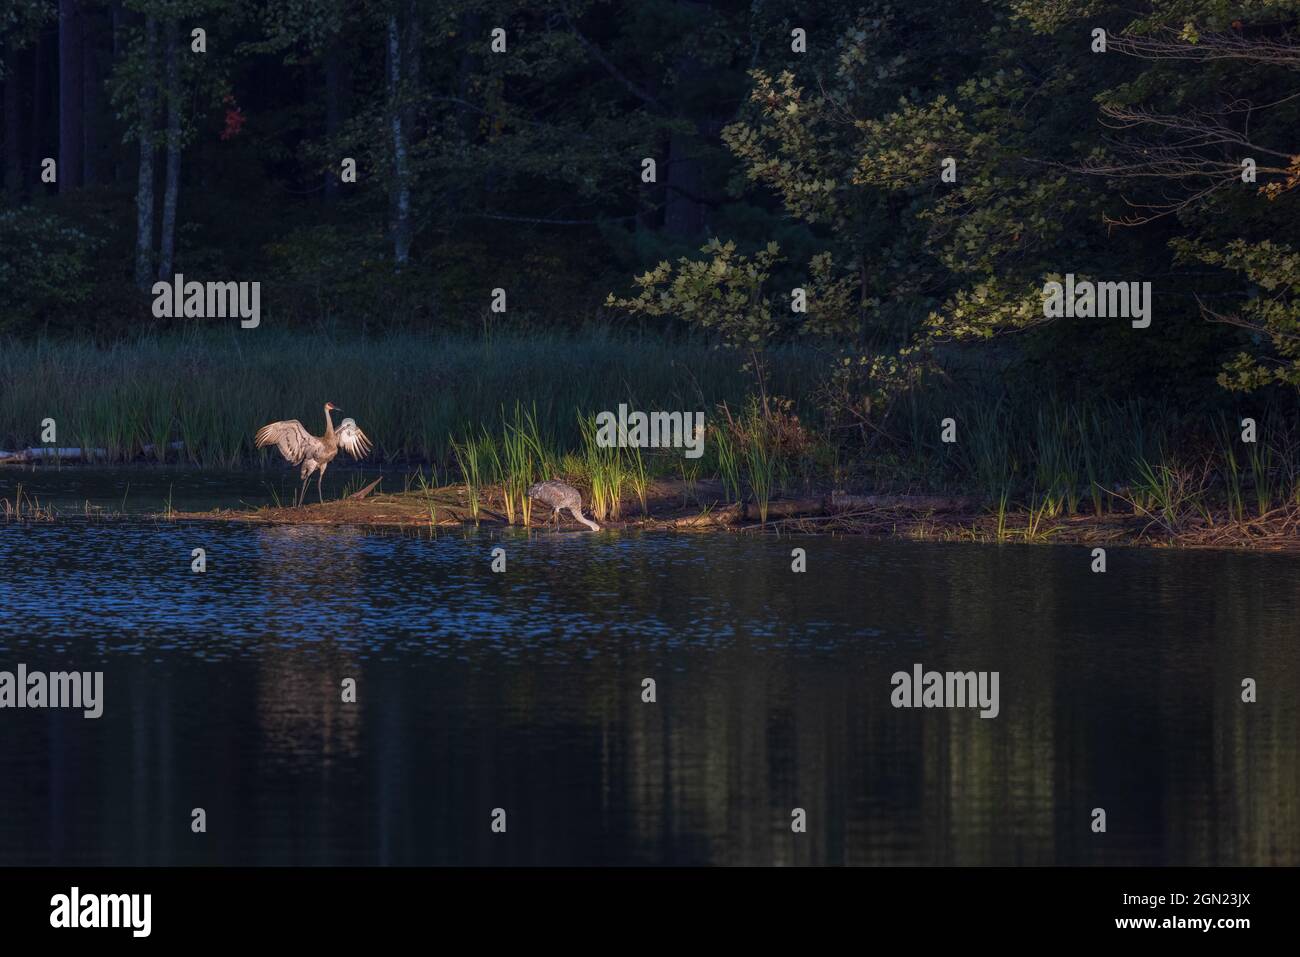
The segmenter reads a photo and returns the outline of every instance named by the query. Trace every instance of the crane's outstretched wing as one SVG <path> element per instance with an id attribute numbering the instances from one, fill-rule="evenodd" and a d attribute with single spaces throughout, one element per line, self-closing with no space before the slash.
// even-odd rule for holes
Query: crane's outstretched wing
<path id="1" fill-rule="evenodd" d="M 270 423 L 257 431 L 255 438 L 256 448 L 275 444 L 283 456 L 291 465 L 301 465 L 315 439 L 305 429 L 298 420 L 287 420 Z"/>
<path id="2" fill-rule="evenodd" d="M 351 418 L 346 418 L 340 425 L 336 433 L 337 439 L 340 446 L 355 458 L 359 459 L 368 454 L 372 447 L 369 439 Z"/>

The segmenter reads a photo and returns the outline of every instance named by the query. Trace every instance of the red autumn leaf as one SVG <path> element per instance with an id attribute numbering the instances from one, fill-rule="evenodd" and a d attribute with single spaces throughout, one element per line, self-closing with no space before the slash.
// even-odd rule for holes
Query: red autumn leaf
<path id="1" fill-rule="evenodd" d="M 246 120 L 245 116 L 232 95 L 227 94 L 222 100 L 226 107 L 225 114 L 225 125 L 220 135 L 220 139 L 224 141 L 232 139 L 240 133 Z"/>

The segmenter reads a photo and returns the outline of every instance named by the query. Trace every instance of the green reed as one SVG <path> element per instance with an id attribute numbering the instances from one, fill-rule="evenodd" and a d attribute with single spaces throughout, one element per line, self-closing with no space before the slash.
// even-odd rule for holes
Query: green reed
<path id="1" fill-rule="evenodd" d="M 481 439 L 477 439 L 471 435 L 467 435 L 461 442 L 450 438 L 450 443 L 462 480 L 465 485 L 472 517 L 476 523 L 479 518 L 484 480 L 485 468 L 489 468 L 491 457 L 495 455 L 495 448 L 489 437 L 485 436 Z"/>
<path id="2" fill-rule="evenodd" d="M 58 420 L 60 445 L 104 450 L 109 461 L 132 461 L 149 445 L 154 458 L 223 467 L 277 461 L 273 451 L 252 448 L 255 429 L 270 421 L 297 418 L 315 435 L 324 431 L 323 403 L 333 401 L 358 422 L 375 443 L 374 462 L 450 462 L 450 437 L 463 435 L 467 424 L 477 427 L 500 422 L 500 410 L 520 404 L 533 412 L 538 433 L 562 448 L 578 449 L 577 410 L 614 408 L 620 396 L 635 394 L 642 408 L 677 409 L 743 399 L 751 382 L 734 358 L 697 340 L 590 330 L 582 333 L 494 334 L 492 340 L 411 333 L 372 338 L 280 333 L 267 329 L 250 332 L 213 330 L 145 336 L 103 347 L 86 341 L 0 341 L 0 450 L 40 445 L 40 421 L 51 416 Z M 815 374 L 816 362 L 811 352 L 779 351 L 778 386 L 793 394 Z M 167 450 L 172 440 L 185 443 L 181 452 Z"/>
<path id="3" fill-rule="evenodd" d="M 725 428 L 713 428 L 712 433 L 712 443 L 716 453 L 718 473 L 723 487 L 724 497 L 728 502 L 739 502 L 742 496 L 739 459 L 736 441 Z"/>
<path id="4" fill-rule="evenodd" d="M 512 418 L 507 420 L 502 410 L 502 427 L 500 473 L 508 523 L 514 524 L 517 515 L 525 527 L 531 522 L 531 500 L 526 495 L 527 488 L 541 477 L 548 476 L 556 457 L 543 440 L 537 422 L 536 407 L 525 410 L 516 402 Z"/>
<path id="5" fill-rule="evenodd" d="M 608 447 L 602 446 L 598 440 L 598 428 L 595 415 L 580 416 L 579 421 L 585 466 L 584 470 L 591 487 L 591 506 L 597 522 L 608 517 L 616 520 L 620 517 L 622 487 L 626 477 L 623 451 L 615 445 Z"/>

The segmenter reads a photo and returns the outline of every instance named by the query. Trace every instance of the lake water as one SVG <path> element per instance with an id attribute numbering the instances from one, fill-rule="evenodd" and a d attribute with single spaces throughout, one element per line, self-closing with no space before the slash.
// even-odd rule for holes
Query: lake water
<path id="1" fill-rule="evenodd" d="M 0 709 L 0 864 L 1300 864 L 1300 673 L 1296 642 L 1298 560 L 1284 555 L 1110 549 L 1107 574 L 1092 574 L 1086 548 L 931 545 L 813 537 L 788 538 L 569 531 L 498 535 L 169 523 L 143 519 L 0 526 L 0 670 L 103 670 L 103 717 L 46 709 Z M 919 663 L 927 669 L 999 672 L 1000 714 L 987 720 L 971 709 L 894 709 L 890 675 Z M 0 475 L 57 499 L 45 472 Z M 791 547 L 807 549 L 808 573 L 791 573 Z M 1242 678 L 1258 680 L 1258 703 L 1241 702 Z M 191 549 L 206 549 L 207 572 L 191 573 Z M 505 547 L 507 572 L 491 572 L 491 549 Z M 206 810 L 207 833 L 191 832 L 191 809 Z M 791 833 L 792 808 L 805 809 L 807 833 Z M 1092 833 L 1093 808 L 1106 809 L 1107 832 Z M 342 701 L 341 682 L 356 679 L 357 703 Z M 491 831 L 494 808 L 506 811 L 506 834 Z M 643 679 L 655 679 L 657 701 L 642 702 Z"/>

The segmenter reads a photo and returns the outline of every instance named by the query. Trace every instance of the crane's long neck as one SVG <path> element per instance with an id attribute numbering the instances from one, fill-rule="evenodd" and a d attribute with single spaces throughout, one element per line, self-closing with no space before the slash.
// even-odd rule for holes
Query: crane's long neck
<path id="1" fill-rule="evenodd" d="M 325 432 L 325 439 L 328 441 L 333 441 L 335 437 L 335 432 L 329 407 L 328 405 L 324 407 L 324 411 L 327 425 Z"/>

